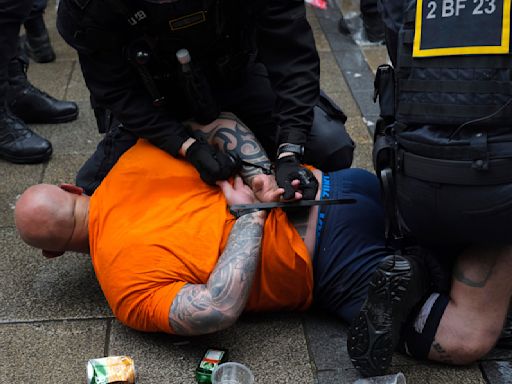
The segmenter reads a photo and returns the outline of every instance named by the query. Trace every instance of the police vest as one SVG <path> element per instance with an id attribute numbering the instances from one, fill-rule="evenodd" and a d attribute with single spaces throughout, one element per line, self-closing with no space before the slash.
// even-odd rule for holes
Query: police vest
<path id="1" fill-rule="evenodd" d="M 233 71 L 235 66 L 242 66 L 247 57 L 254 49 L 247 23 L 243 15 L 239 0 L 200 0 L 196 1 L 180 0 L 164 4 L 149 4 L 142 1 L 122 0 L 105 0 L 117 12 L 122 14 L 130 28 L 130 35 L 140 38 L 130 38 L 127 55 L 135 61 L 138 51 L 143 50 L 151 51 L 153 63 L 163 68 L 170 68 L 177 65 L 175 54 L 178 50 L 185 48 L 189 51 L 194 61 L 204 61 L 210 64 L 216 62 L 226 66 L 225 71 Z"/>
<path id="2" fill-rule="evenodd" d="M 445 125 L 458 126 L 476 124 L 481 127 L 503 125 L 511 126 L 512 112 L 512 57 L 510 49 L 510 14 L 511 0 L 412 0 L 406 7 L 403 26 L 399 32 L 397 61 L 395 73 L 396 89 L 396 121 L 409 125 L 420 124 Z"/>

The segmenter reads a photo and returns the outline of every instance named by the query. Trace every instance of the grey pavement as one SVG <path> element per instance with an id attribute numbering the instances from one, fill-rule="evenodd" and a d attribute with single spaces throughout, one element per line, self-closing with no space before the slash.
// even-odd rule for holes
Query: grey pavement
<path id="1" fill-rule="evenodd" d="M 76 171 L 94 149 L 99 139 L 76 54 L 57 35 L 55 25 L 55 0 L 48 6 L 47 21 L 57 56 L 57 62 L 43 65 L 32 63 L 28 74 L 33 83 L 56 97 L 77 101 L 80 106 L 80 117 L 75 123 L 53 126 L 33 126 L 35 130 L 52 141 L 55 153 L 46 165 L 15 165 L 3 162 L 0 167 L 0 318 L 0 383 L 85 383 L 85 369 L 88 359 L 111 355 L 128 355 L 134 358 L 140 384 L 171 383 L 194 383 L 194 371 L 205 349 L 211 346 L 229 348 L 231 360 L 246 364 L 253 370 L 257 383 L 291 383 L 310 384 L 351 383 L 359 377 L 352 366 L 346 350 L 346 325 L 326 314 L 312 312 L 246 315 L 232 328 L 207 337 L 183 338 L 157 334 L 145 334 L 128 329 L 114 319 L 98 285 L 88 256 L 71 254 L 52 260 L 46 260 L 36 251 L 23 244 L 16 233 L 12 216 L 14 205 L 21 192 L 30 185 L 42 182 L 52 183 L 73 182 Z M 357 144 L 354 166 L 371 170 L 371 142 L 370 135 L 378 114 L 377 108 L 371 101 L 373 73 L 377 65 L 387 60 L 384 46 L 356 44 L 350 35 L 341 35 L 336 28 L 342 12 L 353 17 L 358 7 L 353 3 L 331 3 L 327 12 L 309 8 L 309 18 L 314 30 L 321 59 L 321 82 L 326 92 L 341 105 L 348 116 L 347 128 Z M 512 383 L 511 352 L 494 350 L 485 361 L 463 368 L 459 368 L 419 362 L 396 354 L 390 372 L 404 372 L 409 383 Z"/>

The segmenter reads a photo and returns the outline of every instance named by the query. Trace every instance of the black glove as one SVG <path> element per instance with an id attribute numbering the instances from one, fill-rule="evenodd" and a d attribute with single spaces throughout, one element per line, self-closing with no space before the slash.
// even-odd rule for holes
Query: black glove
<path id="1" fill-rule="evenodd" d="M 306 168 L 302 167 L 299 161 L 295 155 L 289 155 L 276 160 L 276 178 L 278 186 L 285 189 L 283 197 L 284 200 L 292 199 L 295 193 L 295 189 L 291 184 L 293 180 L 298 179 L 300 183 L 299 189 L 302 191 L 303 199 L 314 200 L 318 189 L 318 182 L 312 172 Z"/>
<path id="2" fill-rule="evenodd" d="M 227 179 L 237 171 L 239 167 L 239 161 L 235 158 L 228 155 L 216 149 L 203 140 L 197 140 L 190 146 L 186 152 L 186 158 L 198 171 L 202 180 L 209 185 L 215 185 L 216 180 L 223 180 Z"/>

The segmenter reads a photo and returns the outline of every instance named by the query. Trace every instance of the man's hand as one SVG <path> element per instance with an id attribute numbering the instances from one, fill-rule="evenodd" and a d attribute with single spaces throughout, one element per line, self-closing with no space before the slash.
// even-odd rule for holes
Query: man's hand
<path id="1" fill-rule="evenodd" d="M 283 188 L 279 188 L 274 175 L 261 174 L 254 176 L 251 187 L 257 198 L 260 202 L 268 202 L 279 201 L 281 197 L 285 191 Z M 302 198 L 302 194 L 296 191 L 292 199 L 296 200 L 300 200 Z M 291 183 L 297 190 L 300 182 L 296 181 Z"/>
<path id="2" fill-rule="evenodd" d="M 185 155 L 186 159 L 196 168 L 199 173 L 202 180 L 209 185 L 215 185 L 215 182 L 219 180 L 226 180 L 238 170 L 239 164 L 237 160 L 230 156 L 218 150 L 203 140 L 196 140 L 187 148 Z"/>
<path id="3" fill-rule="evenodd" d="M 283 199 L 288 200 L 293 199 L 298 189 L 302 192 L 303 199 L 314 200 L 318 189 L 318 182 L 312 172 L 306 168 L 302 167 L 300 163 L 295 155 L 289 155 L 276 159 L 276 174 L 277 184 L 284 189 Z M 298 187 L 296 181 L 294 184 L 294 180 L 298 180 Z"/>
<path id="4" fill-rule="evenodd" d="M 240 176 L 235 176 L 233 185 L 230 184 L 230 182 L 223 180 L 216 183 L 221 189 L 226 199 L 228 205 L 245 204 L 250 204 L 258 202 L 258 201 L 250 187 L 245 184 Z"/>

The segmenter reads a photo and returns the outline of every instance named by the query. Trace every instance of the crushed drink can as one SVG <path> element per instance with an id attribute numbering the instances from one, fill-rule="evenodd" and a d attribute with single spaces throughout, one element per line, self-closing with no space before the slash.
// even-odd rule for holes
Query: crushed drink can
<path id="1" fill-rule="evenodd" d="M 89 360 L 87 366 L 87 384 L 107 384 L 111 383 L 128 384 L 135 384 L 135 369 L 133 359 L 127 356 L 110 356 L 108 357 Z"/>

